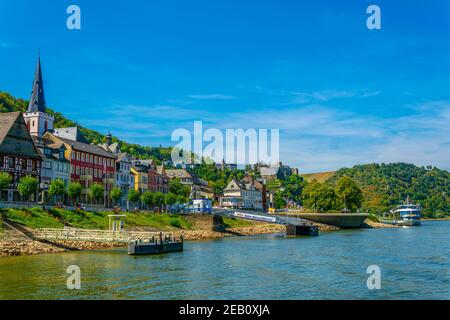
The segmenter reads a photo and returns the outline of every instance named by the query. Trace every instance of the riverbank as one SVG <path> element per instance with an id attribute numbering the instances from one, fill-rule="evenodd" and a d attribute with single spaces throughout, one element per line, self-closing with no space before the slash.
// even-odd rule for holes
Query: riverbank
<path id="1" fill-rule="evenodd" d="M 400 226 L 378 222 L 367 219 L 366 220 L 365 222 L 366 228 L 400 228 Z"/>
<path id="2" fill-rule="evenodd" d="M 121 243 L 101 242 L 54 240 L 56 241 L 40 241 L 13 236 L 4 236 L 0 241 L 0 257 L 24 255 L 32 255 L 56 253 L 84 250 L 95 250 L 122 247 L 126 247 L 127 243 Z M 173 231 L 174 236 L 178 237 L 182 235 L 186 241 L 203 240 L 218 239 L 233 236 L 246 236 L 276 233 L 285 231 L 285 227 L 281 225 L 267 224 L 254 224 L 246 227 L 224 229 L 223 231 L 205 230 L 195 230 Z"/>
<path id="3" fill-rule="evenodd" d="M 29 231 L 35 228 L 51 227 L 62 228 L 64 225 L 62 221 L 67 225 L 73 227 L 92 229 L 93 225 L 100 230 L 106 226 L 107 213 L 72 212 L 67 210 L 45 211 L 38 208 L 29 210 L 14 210 L 6 212 L 3 216 L 9 224 L 13 223 L 21 227 L 22 231 L 15 228 L 5 228 L 0 234 L 0 257 L 5 256 L 28 255 L 56 253 L 81 250 L 96 250 L 126 246 L 126 244 L 79 241 L 36 241 L 25 234 Z M 285 232 L 285 226 L 281 225 L 231 218 L 216 217 L 209 215 L 190 215 L 188 216 L 146 213 L 127 214 L 126 222 L 127 230 L 134 231 L 156 231 L 169 232 L 178 237 L 182 235 L 186 241 L 218 239 L 233 236 L 247 236 Z M 367 220 L 367 228 L 391 228 L 397 226 L 387 225 Z M 316 223 L 321 232 L 329 232 L 339 230 L 339 228 L 323 224 Z"/>

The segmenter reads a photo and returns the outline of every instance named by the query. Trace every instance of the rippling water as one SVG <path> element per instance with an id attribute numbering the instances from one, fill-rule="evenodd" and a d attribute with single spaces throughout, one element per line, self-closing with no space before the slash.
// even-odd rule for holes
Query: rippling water
<path id="1" fill-rule="evenodd" d="M 354 230 L 325 233 L 313 238 L 289 238 L 279 235 L 270 235 L 250 237 L 237 237 L 208 241 L 186 242 L 184 252 L 158 256 L 129 257 L 124 249 L 92 252 L 81 252 L 25 257 L 0 258 L 0 299 L 316 299 L 450 299 L 450 221 L 425 221 L 421 227 L 393 229 Z M 69 291 L 66 287 L 66 268 L 70 265 L 79 265 L 82 273 L 82 290 Z M 366 268 L 375 264 L 381 268 L 381 290 L 368 290 L 366 284 L 367 277 Z"/>

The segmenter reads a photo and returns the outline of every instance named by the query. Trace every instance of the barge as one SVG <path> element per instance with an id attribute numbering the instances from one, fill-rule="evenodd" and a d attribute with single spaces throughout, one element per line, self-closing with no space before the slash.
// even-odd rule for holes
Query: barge
<path id="1" fill-rule="evenodd" d="M 163 236 L 161 232 L 158 238 L 153 237 L 147 242 L 140 240 L 136 240 L 128 244 L 128 255 L 152 255 L 183 251 L 183 238 L 181 235 L 178 239 L 172 236 Z"/>

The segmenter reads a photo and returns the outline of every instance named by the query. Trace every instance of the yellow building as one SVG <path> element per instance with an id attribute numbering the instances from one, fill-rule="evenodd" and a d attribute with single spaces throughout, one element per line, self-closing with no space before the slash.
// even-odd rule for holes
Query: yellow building
<path id="1" fill-rule="evenodd" d="M 146 166 L 142 166 L 138 164 L 136 164 L 131 167 L 131 173 L 135 176 L 134 183 L 134 189 L 142 194 L 148 191 L 148 171 Z"/>

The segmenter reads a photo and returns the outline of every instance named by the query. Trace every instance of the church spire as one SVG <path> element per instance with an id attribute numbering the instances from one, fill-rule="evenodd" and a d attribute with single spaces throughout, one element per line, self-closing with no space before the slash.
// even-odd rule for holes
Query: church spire
<path id="1" fill-rule="evenodd" d="M 32 93 L 27 111 L 27 113 L 38 112 L 45 112 L 45 102 L 43 82 L 42 75 L 40 59 L 40 55 L 37 62 L 35 74 L 33 82 Z"/>

